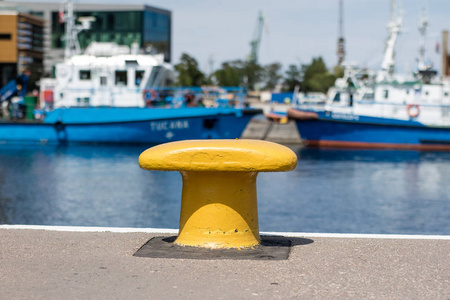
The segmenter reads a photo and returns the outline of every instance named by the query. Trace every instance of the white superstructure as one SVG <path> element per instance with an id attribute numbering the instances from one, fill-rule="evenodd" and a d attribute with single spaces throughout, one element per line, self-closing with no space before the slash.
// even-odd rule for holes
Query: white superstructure
<path id="1" fill-rule="evenodd" d="M 42 79 L 42 86 L 51 86 L 53 98 L 49 102 L 46 98 L 45 103 L 51 103 L 51 107 L 94 106 L 143 107 L 155 96 L 155 89 L 167 86 L 173 85 L 174 75 L 172 66 L 164 62 L 164 54 L 147 55 L 139 54 L 139 46 L 135 44 L 130 47 L 108 42 L 94 42 L 89 45 L 85 52 L 81 55 L 78 40 L 78 32 L 89 29 L 92 18 L 80 18 L 81 25 L 75 25 L 72 2 L 68 0 L 64 11 L 60 12 L 61 20 L 66 23 L 65 56 L 64 61 L 56 65 L 55 72 L 55 79 Z"/>
<path id="2" fill-rule="evenodd" d="M 75 55 L 56 65 L 56 82 L 54 90 L 54 107 L 69 106 L 116 106 L 123 107 L 130 106 L 145 107 L 145 93 L 151 93 L 152 89 L 174 84 L 172 67 L 164 62 L 163 54 L 153 55 L 132 54 L 127 46 L 120 46 L 110 43 L 96 43 L 89 46 L 84 55 Z M 108 48 L 111 55 L 107 56 L 101 56 L 88 54 L 105 54 Z"/>

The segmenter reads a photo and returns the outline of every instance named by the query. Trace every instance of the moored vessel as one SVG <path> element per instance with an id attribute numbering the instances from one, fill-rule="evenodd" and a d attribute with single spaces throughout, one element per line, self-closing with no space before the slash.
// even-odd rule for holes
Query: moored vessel
<path id="1" fill-rule="evenodd" d="M 394 48 L 398 33 L 401 28 L 402 18 L 393 11 L 388 25 L 389 33 L 381 69 L 375 74 L 371 74 L 365 70 L 359 70 L 350 65 L 345 66 L 344 77 L 337 80 L 334 87 L 330 89 L 326 105 L 313 105 L 302 103 L 296 103 L 288 112 L 289 117 L 295 120 L 300 134 L 305 144 L 312 146 L 325 147 L 370 148 L 398 148 L 433 150 L 450 150 L 450 82 L 437 77 L 431 66 L 424 63 L 424 56 L 423 37 L 420 52 L 418 71 L 413 74 L 404 76 L 394 73 Z M 428 23 L 424 16 L 419 29 L 424 37 Z"/>
<path id="2" fill-rule="evenodd" d="M 67 7 L 62 19 L 66 24 L 66 45 L 64 61 L 56 65 L 55 78 L 41 79 L 41 107 L 36 112 L 37 119 L 25 121 L 20 118 L 17 102 L 23 95 L 18 95 L 16 82 L 11 82 L 10 87 L 6 87 L 0 101 L 5 104 L 3 113 L 12 117 L 0 119 L 0 143 L 11 143 L 15 142 L 51 144 L 72 143 L 149 143 L 154 144 L 178 140 L 191 139 L 239 138 L 251 118 L 263 110 L 245 107 L 243 101 L 245 89 L 239 88 L 207 87 L 203 88 L 171 88 L 174 82 L 174 74 L 172 66 L 164 62 L 163 54 L 140 54 L 137 46 L 128 47 L 109 43 L 92 43 L 82 55 L 78 47 L 77 34 L 80 30 L 88 29 L 90 20 L 82 20 L 82 25 L 75 25 L 72 3 L 68 2 Z"/>

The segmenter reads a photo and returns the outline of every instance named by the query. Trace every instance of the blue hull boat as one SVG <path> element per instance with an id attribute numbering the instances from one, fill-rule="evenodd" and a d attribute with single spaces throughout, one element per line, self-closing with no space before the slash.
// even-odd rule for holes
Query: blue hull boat
<path id="1" fill-rule="evenodd" d="M 31 143 L 50 144 L 83 143 L 142 143 L 157 144 L 172 141 L 191 139 L 226 139 L 239 138 L 253 116 L 263 112 L 258 109 L 224 108 L 226 107 L 208 108 L 201 107 L 172 109 L 162 108 L 130 108 L 108 107 L 91 107 L 87 108 L 58 108 L 48 113 L 42 122 L 20 122 L 8 121 L 0 122 L 0 143 Z"/>
<path id="2" fill-rule="evenodd" d="M 450 150 L 450 126 L 427 126 L 419 122 L 412 120 L 403 120 L 328 112 L 324 111 L 313 111 L 290 109 L 288 112 L 290 118 L 295 120 L 297 127 L 302 139 L 306 145 L 316 147 L 361 148 L 415 149 L 420 150 Z"/>

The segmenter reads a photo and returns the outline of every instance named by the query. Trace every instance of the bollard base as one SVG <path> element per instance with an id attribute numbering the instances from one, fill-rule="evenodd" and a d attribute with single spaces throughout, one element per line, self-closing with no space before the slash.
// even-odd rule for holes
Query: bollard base
<path id="1" fill-rule="evenodd" d="M 136 252 L 133 256 L 141 257 L 187 259 L 198 259 L 217 260 L 221 259 L 238 260 L 287 260 L 290 252 L 291 242 L 288 238 L 273 236 L 262 236 L 262 244 L 251 248 L 214 249 L 186 246 L 181 246 L 174 244 L 176 236 L 171 237 L 156 237 L 151 239 Z"/>

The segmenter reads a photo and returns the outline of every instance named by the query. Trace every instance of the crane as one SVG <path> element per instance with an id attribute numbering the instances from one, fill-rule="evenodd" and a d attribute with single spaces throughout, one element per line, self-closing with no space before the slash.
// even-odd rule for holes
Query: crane
<path id="1" fill-rule="evenodd" d="M 250 54 L 247 58 L 247 61 L 251 63 L 257 63 L 258 59 L 258 55 L 260 43 L 261 42 L 262 32 L 264 25 L 265 21 L 263 13 L 260 10 L 258 17 L 257 22 L 254 33 L 253 38 L 250 43 L 251 49 Z"/>

